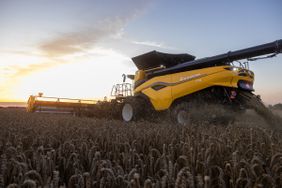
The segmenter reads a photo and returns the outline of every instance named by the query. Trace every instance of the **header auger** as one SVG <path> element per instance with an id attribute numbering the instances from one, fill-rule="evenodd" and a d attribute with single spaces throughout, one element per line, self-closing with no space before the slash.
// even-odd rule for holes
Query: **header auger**
<path id="1" fill-rule="evenodd" d="M 224 120 L 223 116 L 234 117 L 234 113 L 239 113 L 248 108 L 253 108 L 269 122 L 273 124 L 277 124 L 277 120 L 256 95 L 253 94 L 254 73 L 249 68 L 247 62 L 262 58 L 273 57 L 277 54 L 282 52 L 282 40 L 278 40 L 273 42 L 261 45 L 222 54 L 210 57 L 198 59 L 194 56 L 189 54 L 170 54 L 154 51 L 141 55 L 137 56 L 132 59 L 138 69 L 135 75 L 124 75 L 123 83 L 114 86 L 112 92 L 114 99 L 108 100 L 85 106 L 81 106 L 73 111 L 80 115 L 85 113 L 89 115 L 99 117 L 103 116 L 108 117 L 122 118 L 126 122 L 158 116 L 160 114 L 168 114 L 173 121 L 178 124 L 187 124 L 204 119 L 208 121 L 213 121 L 219 119 Z M 126 77 L 132 79 L 134 83 L 132 88 L 130 83 L 125 82 Z M 234 64 L 240 60 L 248 60 L 243 63 L 239 62 L 237 66 Z M 30 111 L 34 111 L 39 107 L 35 105 Z M 264 55 L 269 55 L 265 57 L 260 57 Z M 203 118 L 203 115 L 209 118 Z M 213 110 L 206 110 L 212 108 Z"/>

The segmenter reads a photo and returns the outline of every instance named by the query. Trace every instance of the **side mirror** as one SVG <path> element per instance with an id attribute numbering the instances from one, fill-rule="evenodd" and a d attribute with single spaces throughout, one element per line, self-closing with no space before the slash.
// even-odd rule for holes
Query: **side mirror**
<path id="1" fill-rule="evenodd" d="M 124 74 L 122 74 L 123 80 L 123 84 L 126 80 L 126 75 Z"/>

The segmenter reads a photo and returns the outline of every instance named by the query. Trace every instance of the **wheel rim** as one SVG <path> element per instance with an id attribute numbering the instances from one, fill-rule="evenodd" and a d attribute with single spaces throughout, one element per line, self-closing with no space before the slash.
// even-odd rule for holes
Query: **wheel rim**
<path id="1" fill-rule="evenodd" d="M 124 121 L 128 122 L 132 120 L 133 116 L 133 107 L 129 104 L 125 104 L 123 107 L 122 112 L 122 116 Z"/>
<path id="2" fill-rule="evenodd" d="M 189 123 L 189 116 L 188 112 L 184 110 L 180 110 L 177 115 L 177 120 L 178 124 L 183 125 L 187 125 L 185 124 Z"/>

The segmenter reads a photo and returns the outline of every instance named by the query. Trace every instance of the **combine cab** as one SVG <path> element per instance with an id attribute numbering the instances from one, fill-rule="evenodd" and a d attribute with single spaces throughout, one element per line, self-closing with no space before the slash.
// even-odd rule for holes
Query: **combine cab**
<path id="1" fill-rule="evenodd" d="M 138 70 L 135 75 L 123 75 L 123 83 L 114 86 L 112 92 L 114 99 L 107 101 L 99 102 L 79 100 L 75 100 L 75 102 L 64 102 L 60 99 L 54 98 L 56 101 L 41 101 L 39 96 L 30 96 L 28 111 L 42 111 L 45 107 L 49 108 L 62 109 L 75 113 L 81 114 L 82 111 L 97 117 L 107 117 L 121 118 L 127 122 L 150 117 L 163 112 L 170 115 L 172 121 L 178 124 L 186 124 L 192 121 L 209 117 L 220 117 L 219 114 L 230 115 L 234 117 L 234 113 L 241 112 L 248 108 L 253 108 L 269 122 L 275 124 L 274 117 L 272 113 L 265 107 L 259 97 L 253 94 L 254 74 L 248 67 L 248 62 L 259 59 L 273 57 L 282 52 L 282 40 L 278 40 L 273 42 L 261 45 L 222 54 L 210 57 L 198 59 L 194 56 L 189 54 L 170 54 L 154 51 L 132 58 Z M 132 88 L 131 84 L 125 83 L 126 77 L 132 79 L 134 83 Z M 260 57 L 263 55 L 269 55 L 265 57 Z M 245 60 L 243 63 L 239 60 Z"/>

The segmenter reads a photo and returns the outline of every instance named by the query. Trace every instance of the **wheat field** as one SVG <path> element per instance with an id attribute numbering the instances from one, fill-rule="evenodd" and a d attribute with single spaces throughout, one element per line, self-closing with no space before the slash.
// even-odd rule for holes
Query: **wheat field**
<path id="1" fill-rule="evenodd" d="M 253 114 L 247 115 L 231 125 L 211 125 L 207 123 L 180 127 L 167 122 L 155 123 L 146 122 L 130 123 L 124 123 L 120 121 L 75 117 L 65 115 L 45 114 L 30 114 L 22 110 L 1 108 L 0 113 L 0 156 L 0 187 L 83 187 L 87 188 L 94 187 L 123 187 L 144 188 L 187 187 L 203 188 L 210 187 L 282 187 L 282 131 L 268 129 L 260 119 Z"/>

